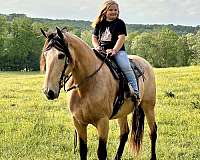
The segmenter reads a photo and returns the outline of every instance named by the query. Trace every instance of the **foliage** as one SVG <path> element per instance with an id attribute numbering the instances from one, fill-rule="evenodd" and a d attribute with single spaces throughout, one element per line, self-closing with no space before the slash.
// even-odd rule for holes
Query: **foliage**
<path id="1" fill-rule="evenodd" d="M 178 45 L 177 44 L 178 39 L 178 35 L 174 32 L 168 29 L 164 29 L 159 33 L 158 34 L 156 38 L 158 51 L 157 49 L 158 54 L 157 52 L 157 57 L 155 58 L 160 58 L 156 60 L 156 67 L 163 67 L 176 66 L 181 66 L 182 64 L 179 65 L 179 62 L 177 58 L 179 56 L 181 56 L 180 49 Z"/>
<path id="2" fill-rule="evenodd" d="M 129 36 L 126 36 L 126 40 L 125 47 L 128 54 L 134 54 L 134 50 L 131 49 L 131 48 L 133 41 L 138 34 L 139 36 L 139 33 L 137 32 L 132 32 L 127 35 Z"/>
<path id="3" fill-rule="evenodd" d="M 132 50 L 131 54 L 135 54 L 141 56 L 146 59 L 155 67 L 165 67 L 182 66 L 186 66 L 192 64 L 193 64 L 195 58 L 196 62 L 195 64 L 199 64 L 199 49 L 198 45 L 199 39 L 198 34 L 194 35 L 193 34 L 180 36 L 175 32 L 167 28 L 163 28 L 163 29 L 159 31 L 149 32 L 144 32 L 134 37 L 136 38 L 128 38 L 132 40 L 132 43 L 129 42 L 128 50 Z"/>
<path id="4" fill-rule="evenodd" d="M 151 32 L 156 30 L 160 30 L 164 27 L 174 31 L 175 32 L 179 35 L 185 35 L 188 33 L 192 33 L 196 34 L 199 29 L 200 31 L 200 25 L 196 26 L 197 27 L 191 26 L 187 26 L 168 24 L 169 25 L 159 24 L 151 24 L 153 25 L 148 24 L 144 25 L 145 24 L 125 24 L 127 25 L 127 29 L 129 33 L 134 32 L 140 32 L 138 33 L 147 32 Z M 40 18 L 32 18 L 33 22 L 37 22 L 42 23 L 46 25 L 50 28 L 53 29 L 57 26 L 61 28 L 65 26 L 66 26 L 71 30 L 75 29 L 81 31 L 81 32 L 85 30 L 92 30 L 91 23 L 90 21 L 77 20 L 73 20 L 63 19 L 62 20 L 58 19 L 52 20 L 54 19 Z M 19 18 L 26 17 L 26 15 L 24 14 L 18 14 L 12 13 L 14 14 L 6 15 L 5 15 L 9 21 L 11 21 L 15 18 L 17 17 Z"/>
<path id="5" fill-rule="evenodd" d="M 91 22 L 87 21 L 65 20 L 57 20 L 34 18 L 29 18 L 23 14 L 11 14 L 9 15 L 0 15 L 0 70 L 39 70 L 39 58 L 44 41 L 44 37 L 41 35 L 40 28 L 42 28 L 46 31 L 48 30 L 55 31 L 55 27 L 57 26 L 61 28 L 67 26 L 68 31 L 76 35 L 82 39 L 92 48 L 91 37 L 92 31 Z M 200 26 L 195 27 L 187 26 L 161 25 L 133 25 L 127 24 L 128 31 L 128 35 L 126 38 L 126 50 L 128 54 L 134 54 L 142 56 L 146 59 L 155 67 L 164 67 L 181 66 L 196 65 L 200 64 Z"/>
<path id="6" fill-rule="evenodd" d="M 155 40 L 153 39 L 155 39 L 152 34 L 144 32 L 144 33 L 141 34 L 136 36 L 133 40 L 132 43 L 130 51 L 131 49 L 133 53 L 133 54 L 138 55 L 146 59 L 152 64 L 155 64 L 153 63 L 155 58 L 153 57 L 156 56 L 156 52 L 154 51 L 156 48 L 155 44 Z"/>
<path id="7" fill-rule="evenodd" d="M 3 64 L 3 60 L 5 57 L 6 51 L 7 49 L 5 47 L 6 42 L 8 38 L 7 36 L 8 32 L 8 24 L 5 16 L 0 16 L 0 66 L 4 65 Z"/>
<path id="8" fill-rule="evenodd" d="M 4 25 L 8 28 L 4 27 L 4 32 L 2 32 L 4 36 L 4 42 L 1 38 L 1 44 L 3 41 L 3 45 L 0 45 L 0 49 L 2 58 L 1 57 L 0 64 L 0 69 L 3 70 L 38 70 L 39 68 L 39 63 L 38 63 L 44 38 L 39 37 L 41 33 L 38 33 L 39 29 L 43 27 L 45 25 L 38 23 L 33 23 L 31 19 L 26 17 L 19 18 L 17 17 L 13 19 L 12 23 L 9 23 L 9 25 Z M 0 19 L 1 23 L 3 22 L 6 23 L 4 21 Z"/>
<path id="9" fill-rule="evenodd" d="M 91 32 L 86 30 L 85 32 L 84 30 L 81 34 L 81 39 L 87 43 L 90 47 L 93 47 L 92 44 L 91 40 L 92 34 Z"/>
<path id="10" fill-rule="evenodd" d="M 5 160 L 9 159 L 16 160 L 38 159 L 39 160 L 53 160 L 58 159 L 62 160 L 66 159 L 68 160 L 79 159 L 78 149 L 74 155 L 74 143 L 73 139 L 74 133 L 74 128 L 70 111 L 69 112 L 67 93 L 62 91 L 58 100 L 48 101 L 41 92 L 44 76 L 36 72 L 0 72 L 0 80 L 1 78 L 0 89 L 0 159 Z M 155 69 L 156 76 L 157 90 L 156 119 L 158 126 L 157 154 L 158 160 L 196 160 L 200 158 L 200 122 L 200 90 L 199 85 L 200 83 L 199 66 L 193 67 L 170 68 L 160 69 Z M 110 127 L 108 143 L 108 158 L 112 159 L 116 152 L 119 142 L 119 128 L 116 119 L 110 122 Z M 89 125 L 88 130 L 88 159 L 92 160 L 97 159 L 98 136 L 95 128 Z M 150 159 L 150 143 L 147 123 L 145 123 L 144 137 L 143 146 L 140 160 Z M 123 159 L 134 159 L 127 144 L 123 155 Z M 175 97 L 166 96 L 166 93 L 173 93 Z M 132 119 L 130 114 L 129 121 Z"/>
<path id="11" fill-rule="evenodd" d="M 138 24 L 127 24 L 127 28 L 128 32 L 134 32 L 136 31 L 141 33 L 144 32 L 150 32 L 160 30 L 163 28 L 168 28 L 173 31 L 177 33 L 179 35 L 186 35 L 188 33 L 195 33 L 193 34 L 197 33 L 198 30 L 200 30 L 200 25 L 195 27 L 191 26 L 187 26 L 177 25 L 170 24 L 166 25 L 162 24 L 163 25 L 155 24 L 151 25 L 147 24 L 148 25 Z"/>
<path id="12" fill-rule="evenodd" d="M 191 57 L 190 58 L 190 63 L 194 65 L 195 64 L 200 64 L 200 30 L 199 30 L 196 35 L 192 34 L 187 34 L 186 36 L 188 43 L 188 45 L 192 53 Z"/>

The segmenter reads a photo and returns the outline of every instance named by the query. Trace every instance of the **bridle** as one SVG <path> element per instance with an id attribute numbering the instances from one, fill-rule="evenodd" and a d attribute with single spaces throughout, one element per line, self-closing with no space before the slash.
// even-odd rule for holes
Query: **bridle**
<path id="1" fill-rule="evenodd" d="M 99 72 L 99 71 L 102 67 L 108 57 L 108 55 L 106 55 L 100 66 L 91 74 L 86 77 L 82 81 L 77 84 L 75 84 L 69 88 L 67 90 L 65 86 L 68 81 L 72 76 L 72 73 L 68 74 L 70 75 L 65 75 L 65 71 L 66 71 L 68 65 L 72 62 L 72 58 L 70 54 L 70 52 L 68 46 L 69 45 L 64 42 L 64 38 L 63 35 L 59 29 L 57 27 L 57 32 L 58 34 L 53 33 L 46 37 L 48 42 L 48 44 L 44 51 L 46 51 L 50 50 L 53 47 L 57 49 L 57 50 L 63 52 L 65 56 L 64 66 L 59 82 L 59 93 L 62 87 L 64 87 L 64 91 L 67 92 L 73 89 L 77 89 L 78 88 L 85 82 Z M 43 30 L 41 30 L 44 35 Z"/>
<path id="2" fill-rule="evenodd" d="M 51 34 L 47 37 L 48 44 L 44 51 L 48 51 L 49 50 L 53 47 L 59 51 L 62 51 L 60 52 L 64 53 L 64 67 L 62 72 L 61 75 L 59 82 L 59 93 L 61 89 L 64 85 L 64 90 L 66 90 L 65 87 L 65 85 L 72 75 L 71 74 L 69 75 L 65 75 L 65 73 L 66 69 L 70 62 L 71 64 L 72 60 L 68 46 L 68 44 L 65 44 L 64 39 L 58 36 L 57 34 L 53 33 Z"/>

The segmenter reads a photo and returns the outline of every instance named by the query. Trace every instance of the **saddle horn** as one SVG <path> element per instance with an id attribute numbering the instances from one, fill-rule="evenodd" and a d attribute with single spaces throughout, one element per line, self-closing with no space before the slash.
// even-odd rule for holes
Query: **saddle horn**
<path id="1" fill-rule="evenodd" d="M 46 32 L 41 28 L 40 29 L 43 35 L 47 38 Z"/>
<path id="2" fill-rule="evenodd" d="M 64 39 L 64 37 L 61 31 L 58 27 L 56 27 L 58 36 L 62 39 Z"/>

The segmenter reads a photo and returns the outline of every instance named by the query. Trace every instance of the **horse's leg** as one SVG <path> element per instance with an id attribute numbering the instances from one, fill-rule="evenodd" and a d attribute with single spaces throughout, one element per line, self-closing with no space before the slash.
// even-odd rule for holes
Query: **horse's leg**
<path id="1" fill-rule="evenodd" d="M 97 153 L 98 155 L 98 159 L 101 160 L 106 160 L 107 156 L 107 151 L 106 147 L 108 135 L 109 127 L 109 121 L 108 117 L 104 117 L 97 121 L 96 127 L 97 127 L 99 138 L 99 144 Z"/>
<path id="2" fill-rule="evenodd" d="M 127 116 L 124 117 L 119 119 L 118 118 L 118 122 L 120 127 L 120 144 L 117 151 L 115 158 L 115 160 L 120 160 L 124 150 L 125 145 L 128 139 L 129 129 L 127 120 Z"/>
<path id="3" fill-rule="evenodd" d="M 150 131 L 149 135 L 151 140 L 151 160 L 156 160 L 156 148 L 157 132 L 157 127 L 156 123 L 155 118 L 154 103 L 150 104 L 152 103 L 143 103 L 142 105 L 146 116 L 148 125 L 149 125 Z"/>
<path id="4" fill-rule="evenodd" d="M 79 142 L 80 158 L 82 160 L 87 160 L 87 126 L 80 123 L 74 118 L 73 121 L 74 119 L 74 124 L 76 129 L 78 133 L 79 138 Z"/>

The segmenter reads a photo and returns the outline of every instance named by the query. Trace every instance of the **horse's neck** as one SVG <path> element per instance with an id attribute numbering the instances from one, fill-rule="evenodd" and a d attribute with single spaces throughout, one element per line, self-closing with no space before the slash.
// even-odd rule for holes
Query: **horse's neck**
<path id="1" fill-rule="evenodd" d="M 96 71 L 99 65 L 100 67 L 100 62 L 93 52 L 92 49 L 87 46 L 84 42 L 79 39 L 75 37 L 73 37 L 71 42 L 73 50 L 74 59 L 75 59 L 74 69 L 72 73 L 75 81 L 78 83 L 83 80 L 88 76 L 95 72 L 95 69 Z"/>

